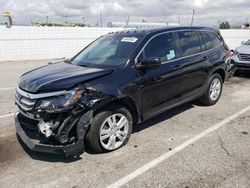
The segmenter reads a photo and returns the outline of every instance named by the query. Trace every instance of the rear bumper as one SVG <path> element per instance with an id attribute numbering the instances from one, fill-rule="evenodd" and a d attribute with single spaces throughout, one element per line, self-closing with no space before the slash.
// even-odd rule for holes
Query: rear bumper
<path id="1" fill-rule="evenodd" d="M 75 143 L 70 145 L 62 146 L 64 145 L 53 145 L 45 144 L 41 143 L 42 141 L 41 135 L 39 134 L 37 130 L 33 130 L 25 128 L 22 124 L 22 117 L 20 113 L 16 113 L 15 116 L 15 125 L 17 134 L 25 145 L 31 150 L 34 151 L 48 153 L 57 154 L 61 154 L 69 156 L 74 156 L 82 154 L 84 151 L 84 138 L 80 139 Z"/>

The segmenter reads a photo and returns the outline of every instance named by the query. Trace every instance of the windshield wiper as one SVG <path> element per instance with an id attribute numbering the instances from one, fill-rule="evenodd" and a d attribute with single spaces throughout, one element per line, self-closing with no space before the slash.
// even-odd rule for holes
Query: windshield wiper
<path id="1" fill-rule="evenodd" d="M 89 67 L 86 65 L 80 64 L 82 65 L 77 65 L 83 67 Z"/>

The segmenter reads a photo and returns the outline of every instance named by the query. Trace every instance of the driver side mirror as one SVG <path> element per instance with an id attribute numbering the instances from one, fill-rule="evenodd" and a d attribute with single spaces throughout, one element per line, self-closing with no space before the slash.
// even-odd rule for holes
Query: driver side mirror
<path id="1" fill-rule="evenodd" d="M 161 60 L 158 58 L 145 58 L 143 59 L 136 64 L 136 68 L 139 69 L 147 69 L 158 68 L 161 64 Z"/>

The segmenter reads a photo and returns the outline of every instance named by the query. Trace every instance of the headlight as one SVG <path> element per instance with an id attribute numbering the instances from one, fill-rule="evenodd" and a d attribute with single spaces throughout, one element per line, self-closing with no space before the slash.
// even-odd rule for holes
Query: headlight
<path id="1" fill-rule="evenodd" d="M 236 49 L 233 54 L 233 55 L 237 55 L 238 53 L 238 51 Z"/>
<path id="2" fill-rule="evenodd" d="M 59 112 L 63 110 L 67 109 L 75 105 L 80 98 L 81 98 L 83 91 L 83 89 L 76 88 L 76 89 L 69 91 L 65 92 L 65 94 L 63 95 L 58 96 L 44 99 L 42 99 L 38 102 L 37 107 L 38 111 L 44 111 L 52 113 L 55 112 Z"/>

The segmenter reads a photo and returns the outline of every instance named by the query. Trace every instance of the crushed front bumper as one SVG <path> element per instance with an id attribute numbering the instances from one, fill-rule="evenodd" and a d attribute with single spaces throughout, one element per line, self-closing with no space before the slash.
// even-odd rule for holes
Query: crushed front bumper
<path id="1" fill-rule="evenodd" d="M 73 144 L 64 146 L 62 145 L 43 144 L 41 141 L 41 135 L 37 132 L 39 131 L 35 130 L 29 129 L 24 126 L 25 123 L 27 126 L 27 117 L 25 120 L 22 114 L 20 113 L 16 113 L 15 116 L 15 123 L 17 135 L 20 137 L 22 141 L 27 147 L 33 151 L 48 153 L 57 154 L 63 154 L 67 156 L 76 156 L 82 154 L 84 151 L 84 137 L 83 137 Z M 35 121 L 31 120 L 29 121 L 35 123 L 33 122 Z M 36 125 L 33 126 L 36 127 Z M 33 125 L 28 125 L 31 126 Z"/>

